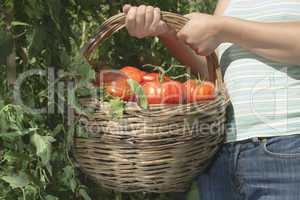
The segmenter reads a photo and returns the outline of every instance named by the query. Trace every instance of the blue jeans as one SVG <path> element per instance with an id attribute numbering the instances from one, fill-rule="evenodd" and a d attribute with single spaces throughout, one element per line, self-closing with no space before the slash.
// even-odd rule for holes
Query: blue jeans
<path id="1" fill-rule="evenodd" d="M 201 200 L 300 200 L 300 135 L 274 137 L 261 140 L 256 138 L 242 142 L 225 144 L 217 155 L 215 160 L 203 175 L 199 176 L 197 182 L 199 186 Z"/>

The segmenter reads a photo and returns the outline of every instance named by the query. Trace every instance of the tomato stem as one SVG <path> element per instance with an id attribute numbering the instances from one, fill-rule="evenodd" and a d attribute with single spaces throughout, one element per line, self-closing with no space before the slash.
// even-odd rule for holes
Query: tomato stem
<path id="1" fill-rule="evenodd" d="M 189 80 L 191 77 L 192 76 L 188 73 L 184 73 L 184 74 L 176 76 L 171 76 L 171 79 L 176 80 L 183 77 L 187 77 Z"/>
<path id="2" fill-rule="evenodd" d="M 197 82 L 198 84 L 202 84 L 203 80 L 201 78 L 200 73 L 197 73 Z"/>
<path id="3" fill-rule="evenodd" d="M 142 66 L 145 67 L 149 66 L 154 68 L 153 71 L 159 71 L 158 81 L 161 82 L 165 81 L 164 80 L 165 73 L 166 74 L 170 69 L 167 70 L 167 71 L 162 68 L 164 67 L 149 64 L 146 64 Z"/>

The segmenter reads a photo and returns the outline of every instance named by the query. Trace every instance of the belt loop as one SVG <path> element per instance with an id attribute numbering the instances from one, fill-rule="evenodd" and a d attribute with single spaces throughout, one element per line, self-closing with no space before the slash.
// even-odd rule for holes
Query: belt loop
<path id="1" fill-rule="evenodd" d="M 267 138 L 261 138 L 261 142 L 263 143 L 267 143 Z"/>
<path id="2" fill-rule="evenodd" d="M 253 137 L 255 138 L 252 138 L 252 142 L 255 143 L 259 143 L 260 141 L 261 140 L 257 137 Z"/>
<path id="3" fill-rule="evenodd" d="M 252 142 L 255 143 L 261 143 L 259 144 L 263 143 L 266 143 L 267 142 L 267 138 L 261 137 L 254 137 L 253 139 L 252 137 Z"/>

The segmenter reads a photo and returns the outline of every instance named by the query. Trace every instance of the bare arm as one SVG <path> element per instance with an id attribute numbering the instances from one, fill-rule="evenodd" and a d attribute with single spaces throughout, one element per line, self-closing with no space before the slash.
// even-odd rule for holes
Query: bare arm
<path id="1" fill-rule="evenodd" d="M 276 61 L 291 64 L 295 64 L 300 65 L 300 22 L 269 23 L 260 23 L 241 20 L 233 18 L 225 17 L 224 22 L 222 33 L 222 40 L 237 44 L 244 48 L 264 57 Z"/>
<path id="2" fill-rule="evenodd" d="M 273 22 L 271 23 L 255 22 L 240 19 L 232 17 L 228 17 L 219 15 L 221 9 L 220 7 L 215 10 L 217 14 L 213 16 L 199 13 L 193 13 L 186 16 L 191 19 L 190 20 L 177 35 L 180 39 L 190 46 L 200 55 L 207 55 L 214 51 L 222 42 L 230 42 L 238 45 L 256 54 L 274 61 L 290 64 L 300 65 L 300 21 L 296 22 Z M 227 4 L 223 0 L 222 3 Z"/>

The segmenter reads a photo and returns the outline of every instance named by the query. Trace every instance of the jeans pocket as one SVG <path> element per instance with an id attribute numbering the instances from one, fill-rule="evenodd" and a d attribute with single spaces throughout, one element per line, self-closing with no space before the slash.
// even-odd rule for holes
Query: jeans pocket
<path id="1" fill-rule="evenodd" d="M 263 141 L 263 149 L 265 153 L 273 157 L 282 158 L 294 158 L 292 159 L 299 158 L 300 160 L 300 135 L 292 135 L 288 136 L 282 136 L 269 138 Z"/>

